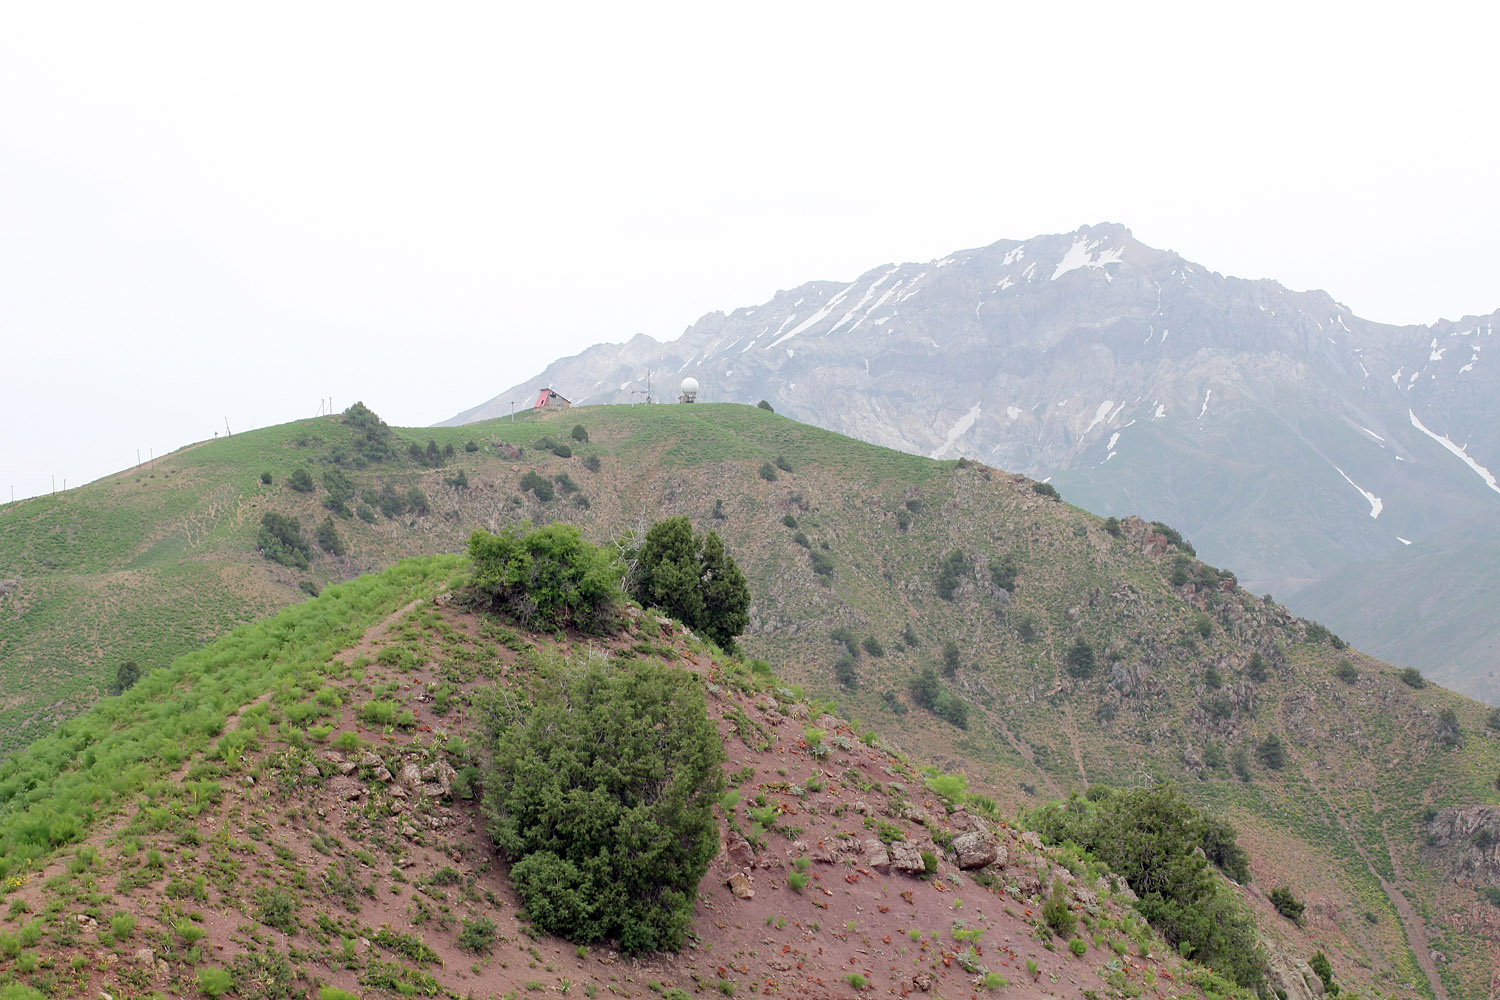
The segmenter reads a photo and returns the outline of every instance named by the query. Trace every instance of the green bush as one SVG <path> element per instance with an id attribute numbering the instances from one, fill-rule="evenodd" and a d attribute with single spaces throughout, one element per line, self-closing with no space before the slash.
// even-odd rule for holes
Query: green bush
<path id="1" fill-rule="evenodd" d="M 762 464 L 759 469 L 759 474 L 761 478 L 769 482 L 777 480 L 777 472 L 775 467 L 771 462 L 767 461 Z"/>
<path id="2" fill-rule="evenodd" d="M 1175 529 L 1160 521 L 1152 521 L 1149 526 L 1157 533 L 1163 536 L 1169 543 L 1178 548 L 1190 556 L 1196 556 L 1196 552 L 1193 546 Z"/>
<path id="3" fill-rule="evenodd" d="M 1121 536 L 1122 532 L 1122 528 L 1121 523 L 1118 518 L 1112 516 L 1105 519 L 1102 526 L 1105 531 L 1112 536 L 1117 538 Z"/>
<path id="4" fill-rule="evenodd" d="M 1014 592 L 1019 571 L 1018 560 L 1014 554 L 1008 554 L 998 559 L 992 559 L 989 564 L 989 572 L 994 585 L 1009 592 Z"/>
<path id="5" fill-rule="evenodd" d="M 120 664 L 116 671 L 116 675 L 109 688 L 111 694 L 118 696 L 133 687 L 142 675 L 141 668 L 135 660 L 126 660 Z"/>
<path id="6" fill-rule="evenodd" d="M 297 913 L 299 906 L 296 897 L 286 890 L 279 888 L 266 888 L 258 891 L 256 895 L 258 904 L 256 916 L 261 923 L 280 930 L 289 935 L 297 933 L 298 927 Z"/>
<path id="7" fill-rule="evenodd" d="M 476 441 L 470 439 L 465 443 L 464 447 L 465 453 L 474 453 L 479 451 L 479 446 Z"/>
<path id="8" fill-rule="evenodd" d="M 791 465 L 784 455 L 778 454 L 774 461 L 776 468 L 785 472 L 791 473 L 793 469 Z"/>
<path id="9" fill-rule="evenodd" d="M 1359 677 L 1359 672 L 1350 659 L 1345 658 L 1340 660 L 1334 671 L 1334 676 L 1346 684 L 1352 684 L 1356 683 Z"/>
<path id="10" fill-rule="evenodd" d="M 750 593 L 746 580 L 716 532 L 694 533 L 688 517 L 680 516 L 653 523 L 636 555 L 627 584 L 631 596 L 644 606 L 659 608 L 729 651 L 736 649 L 735 639 L 747 627 Z"/>
<path id="11" fill-rule="evenodd" d="M 1070 907 L 1066 887 L 1060 879 L 1052 882 L 1051 891 L 1042 908 L 1042 917 L 1049 928 L 1059 937 L 1070 937 L 1076 928 L 1077 919 Z"/>
<path id="12" fill-rule="evenodd" d="M 1297 899 L 1288 887 L 1277 887 L 1269 892 L 1269 900 L 1278 913 L 1289 920 L 1295 923 L 1299 922 L 1306 906 Z"/>
<path id="13" fill-rule="evenodd" d="M 583 425 L 578 424 L 573 427 L 571 432 L 571 436 L 576 442 L 585 443 L 589 441 L 589 436 L 587 431 Z"/>
<path id="14" fill-rule="evenodd" d="M 204 994 L 212 998 L 218 997 L 232 989 L 234 984 L 233 976 L 227 969 L 216 967 L 209 967 L 197 971 L 196 977 L 199 988 Z"/>
<path id="15" fill-rule="evenodd" d="M 1191 806 L 1170 783 L 1150 788 L 1115 790 L 1093 802 L 1081 797 L 1050 803 L 1027 817 L 1044 839 L 1053 845 L 1070 841 L 1094 855 L 1122 877 L 1139 898 L 1137 908 L 1172 946 L 1189 950 L 1196 959 L 1231 976 L 1242 987 L 1254 990 L 1264 981 L 1266 964 L 1253 919 L 1227 885 L 1213 876 L 1205 847 L 1210 838 L 1205 815 Z M 1234 852 L 1224 849 L 1225 829 L 1213 834 L 1219 842 L 1214 851 L 1236 863 Z"/>
<path id="16" fill-rule="evenodd" d="M 1085 941 L 1079 937 L 1074 937 L 1069 941 L 1068 946 L 1071 952 L 1077 957 L 1082 957 L 1086 954 L 1088 947 Z"/>
<path id="17" fill-rule="evenodd" d="M 263 485 L 271 485 L 273 481 L 272 473 L 268 471 L 263 471 L 260 475 L 260 480 Z"/>
<path id="18" fill-rule="evenodd" d="M 257 547 L 267 559 L 282 565 L 302 569 L 308 568 L 311 551 L 298 519 L 268 511 L 263 517 L 257 539 Z"/>
<path id="19" fill-rule="evenodd" d="M 532 469 L 522 475 L 520 482 L 520 487 L 523 492 L 530 490 L 538 500 L 545 503 L 554 499 L 555 493 L 552 483 Z"/>
<path id="20" fill-rule="evenodd" d="M 557 443 L 552 450 L 555 455 L 562 458 L 571 458 L 573 453 L 569 445 L 562 443 Z"/>
<path id="21" fill-rule="evenodd" d="M 1079 679 L 1087 679 L 1093 675 L 1097 667 L 1097 660 L 1095 652 L 1090 644 L 1080 637 L 1070 646 L 1065 655 L 1065 669 L 1070 676 Z"/>
<path id="22" fill-rule="evenodd" d="M 474 588 L 494 605 L 529 625 L 534 621 L 550 628 L 570 624 L 582 631 L 597 633 L 614 629 L 618 604 L 623 596 L 617 584 L 623 568 L 612 554 L 585 541 L 576 526 L 555 524 L 529 531 L 508 528 L 496 536 L 480 529 L 471 535 L 469 545 Z"/>
<path id="23" fill-rule="evenodd" d="M 1265 767 L 1274 770 L 1280 770 L 1286 765 L 1286 753 L 1283 743 L 1277 734 L 1273 732 L 1267 735 L 1260 743 L 1257 748 L 1257 756 Z"/>
<path id="24" fill-rule="evenodd" d="M 361 402 L 357 402 L 342 413 L 342 423 L 354 429 L 354 442 L 358 456 L 368 462 L 382 462 L 395 459 L 397 455 L 394 436 L 386 423 Z"/>
<path id="25" fill-rule="evenodd" d="M 944 675 L 951 678 L 955 676 L 960 664 L 960 653 L 957 643 L 952 640 L 945 640 L 942 646 L 942 663 Z"/>
<path id="26" fill-rule="evenodd" d="M 316 488 L 310 472 L 306 467 L 298 467 L 288 479 L 288 485 L 297 492 L 310 493 Z"/>
<path id="27" fill-rule="evenodd" d="M 137 922 L 137 917 L 127 912 L 122 911 L 116 913 L 110 918 L 111 934 L 116 941 L 124 941 L 129 939 L 134 932 Z"/>
<path id="28" fill-rule="evenodd" d="M 1059 493 L 1050 483 L 1042 482 L 1036 482 L 1032 484 L 1033 492 L 1047 499 L 1058 502 L 1061 498 Z"/>
<path id="29" fill-rule="evenodd" d="M 342 556 L 347 552 L 346 547 L 335 526 L 331 516 L 328 516 L 318 527 L 316 535 L 319 546 L 331 555 Z"/>
<path id="30" fill-rule="evenodd" d="M 1407 667 L 1401 669 L 1398 673 L 1398 677 L 1401 682 L 1414 689 L 1424 689 L 1427 683 L 1419 669 L 1412 667 Z"/>
<path id="31" fill-rule="evenodd" d="M 430 510 L 430 505 L 427 497 L 419 486 L 411 485 L 404 496 L 407 510 L 418 516 L 427 514 Z"/>
<path id="32" fill-rule="evenodd" d="M 761 409 L 770 412 L 775 412 L 772 406 L 766 399 L 762 399 L 755 405 Z"/>
<path id="33" fill-rule="evenodd" d="M 492 949 L 496 936 L 496 926 L 493 920 L 486 917 L 465 920 L 458 941 L 458 947 L 477 954 L 487 953 Z"/>
<path id="34" fill-rule="evenodd" d="M 864 639 L 861 644 L 864 651 L 872 657 L 877 658 L 885 657 L 885 650 L 883 646 L 875 636 L 869 636 Z"/>
<path id="35" fill-rule="evenodd" d="M 940 563 L 935 585 L 938 595 L 945 600 L 953 600 L 957 588 L 966 576 L 972 572 L 972 564 L 963 550 L 955 549 L 948 553 Z"/>
<path id="36" fill-rule="evenodd" d="M 843 653 L 835 663 L 834 670 L 836 679 L 842 687 L 851 689 L 857 686 L 858 680 L 857 662 L 853 656 Z"/>
<path id="37" fill-rule="evenodd" d="M 539 928 L 580 944 L 615 937 L 626 952 L 679 948 L 686 936 L 698 886 L 719 846 L 714 807 L 723 788 L 723 747 L 707 712 L 701 681 L 689 672 L 654 661 L 634 661 L 619 667 L 598 663 L 544 667 L 515 715 L 492 724 L 492 767 L 485 777 L 484 809 L 494 841 L 513 862 L 510 876 L 530 919 Z"/>
<path id="38" fill-rule="evenodd" d="M 1308 961 L 1308 965 L 1323 983 L 1326 995 L 1337 997 L 1340 993 L 1340 988 L 1335 981 L 1330 962 L 1324 953 L 1320 950 L 1313 955 Z"/>
<path id="39" fill-rule="evenodd" d="M 596 473 L 600 471 L 601 465 L 601 461 L 597 454 L 588 454 L 583 460 L 583 465 L 588 471 Z"/>
<path id="40" fill-rule="evenodd" d="M 1269 677 L 1269 669 L 1262 655 L 1258 652 L 1254 652 L 1245 670 L 1246 674 L 1252 682 L 1261 683 Z"/>

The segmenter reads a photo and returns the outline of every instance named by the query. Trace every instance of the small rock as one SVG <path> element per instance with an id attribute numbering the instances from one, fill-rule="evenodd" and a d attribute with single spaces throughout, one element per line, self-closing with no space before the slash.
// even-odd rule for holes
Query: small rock
<path id="1" fill-rule="evenodd" d="M 370 751 L 366 751 L 360 758 L 358 762 L 361 766 L 384 768 L 384 762 L 382 758 Z"/>
<path id="2" fill-rule="evenodd" d="M 732 831 L 726 836 L 725 847 L 726 855 L 733 864 L 742 868 L 747 868 L 754 864 L 754 853 L 746 838 L 738 833 Z"/>
<path id="3" fill-rule="evenodd" d="M 419 777 L 422 783 L 436 782 L 437 778 L 437 771 L 436 764 L 429 764 L 421 768 Z"/>
<path id="4" fill-rule="evenodd" d="M 310 780 L 317 780 L 321 778 L 321 774 L 317 766 L 311 762 L 307 762 L 301 769 L 300 773 L 303 778 Z"/>
<path id="5" fill-rule="evenodd" d="M 348 775 L 356 770 L 357 765 L 349 761 L 342 761 L 335 766 L 341 775 Z"/>
<path id="6" fill-rule="evenodd" d="M 890 856 L 885 846 L 881 841 L 872 839 L 864 842 L 864 853 L 870 867 L 883 874 L 888 874 L 891 866 Z"/>
<path id="7" fill-rule="evenodd" d="M 931 990 L 933 985 L 933 979 L 926 973 L 917 973 L 912 976 L 911 981 L 913 988 L 921 992 L 927 992 Z"/>
<path id="8" fill-rule="evenodd" d="M 790 706 L 787 713 L 794 719 L 801 721 L 810 721 L 810 712 L 806 705 L 802 703 L 797 703 Z"/>
<path id="9" fill-rule="evenodd" d="M 425 783 L 420 786 L 420 793 L 423 798 L 440 798 L 446 794 L 442 786 L 434 782 L 432 783 Z"/>
<path id="10" fill-rule="evenodd" d="M 751 880 L 745 872 L 735 872 L 726 880 L 726 884 L 731 890 L 733 895 L 739 899 L 751 899 L 756 894 L 751 886 Z"/>
<path id="11" fill-rule="evenodd" d="M 398 779 L 401 785 L 414 788 L 421 784 L 423 780 L 419 769 L 413 762 L 406 762 L 399 770 Z"/>
<path id="12" fill-rule="evenodd" d="M 134 961 L 139 965 L 150 967 L 155 965 L 155 955 L 152 949 L 148 948 L 140 948 L 134 954 Z"/>
<path id="13" fill-rule="evenodd" d="M 390 771 L 382 765 L 375 772 L 374 777 L 379 781 L 383 783 L 388 783 L 392 781 L 393 777 Z"/>
<path id="14" fill-rule="evenodd" d="M 452 796 L 452 781 L 457 777 L 457 771 L 444 760 L 440 759 L 434 767 L 436 781 L 442 790 L 443 796 Z"/>

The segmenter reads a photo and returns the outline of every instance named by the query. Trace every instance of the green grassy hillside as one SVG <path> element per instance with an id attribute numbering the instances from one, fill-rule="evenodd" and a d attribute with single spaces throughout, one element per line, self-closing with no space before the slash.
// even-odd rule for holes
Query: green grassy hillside
<path id="1" fill-rule="evenodd" d="M 1096 860 L 1072 847 L 1049 848 L 1005 820 L 983 785 L 917 765 L 774 676 L 766 664 L 731 658 L 631 607 L 603 634 L 535 633 L 469 608 L 461 559 L 428 556 L 352 582 L 177 660 L 119 698 L 110 698 L 0 766 L 0 992 L 17 998 L 168 995 L 269 997 L 510 996 L 551 991 L 638 998 L 747 993 L 813 997 L 936 991 L 936 996 L 1041 996 L 1083 1000 L 1104 995 L 1251 1000 L 1214 971 L 1180 957 L 1137 913 L 1131 893 Z M 586 664 L 624 673 L 645 662 L 685 667 L 723 752 L 724 788 L 712 816 L 723 848 L 696 892 L 687 947 L 625 964 L 609 942 L 568 943 L 539 930 L 542 915 L 523 903 L 487 835 L 480 803 L 488 720 L 538 676 Z M 1338 969 L 1347 996 L 1378 998 L 1361 969 Z M 1322 943 L 1297 930 L 1282 952 L 1309 957 Z M 958 855 L 959 835 L 1001 849 L 968 861 Z M 898 846 L 925 854 L 914 868 L 894 864 Z M 1301 983 L 1310 972 L 1296 960 L 1281 965 Z"/>
<path id="2" fill-rule="evenodd" d="M 75 491 L 0 508 L 0 578 L 20 581 L 0 602 L 1 712 L 11 751 L 96 698 L 125 657 L 156 667 L 227 625 L 304 598 L 304 591 L 420 553 L 459 551 L 472 528 L 571 520 L 598 542 L 675 513 L 719 532 L 749 578 L 754 599 L 745 651 L 774 659 L 787 679 L 838 701 L 844 714 L 875 722 L 893 745 L 986 780 L 1006 808 L 1021 809 L 1097 782 L 1133 785 L 1170 779 L 1235 822 L 1252 849 L 1253 899 L 1280 885 L 1295 885 L 1330 956 L 1391 989 L 1487 996 L 1488 920 L 1472 886 L 1425 867 L 1418 855 L 1424 807 L 1500 801 L 1493 784 L 1500 762 L 1484 707 L 1434 687 L 1419 688 L 1186 555 L 1170 538 L 1131 518 L 1116 526 L 1036 492 L 1030 481 L 970 463 L 936 462 L 860 443 L 745 406 L 600 407 L 430 432 L 399 431 L 398 459 L 358 466 L 354 430 L 335 419 L 305 421 L 202 445 Z M 263 514 L 297 516 L 307 537 L 326 516 L 328 470 L 350 481 L 349 517 L 332 517 L 346 554 L 315 552 L 307 571 L 272 564 L 255 551 Z M 429 439 L 455 453 L 438 469 L 408 458 L 405 443 Z M 382 492 L 403 496 L 415 485 L 426 502 L 388 517 L 378 511 Z M 287 480 L 305 466 L 318 488 L 299 494 Z M 545 503 L 521 483 L 531 473 L 556 495 Z M 567 458 L 536 444 L 545 437 L 569 447 Z"/>

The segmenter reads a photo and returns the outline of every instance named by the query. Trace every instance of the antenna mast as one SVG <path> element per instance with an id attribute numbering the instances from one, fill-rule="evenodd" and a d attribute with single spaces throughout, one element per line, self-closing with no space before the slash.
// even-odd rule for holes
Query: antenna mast
<path id="1" fill-rule="evenodd" d="M 652 378 L 653 372 L 648 369 L 647 380 L 647 387 L 644 391 L 640 390 L 632 390 L 632 394 L 645 394 L 644 405 L 651 405 L 653 402 L 652 389 Z"/>

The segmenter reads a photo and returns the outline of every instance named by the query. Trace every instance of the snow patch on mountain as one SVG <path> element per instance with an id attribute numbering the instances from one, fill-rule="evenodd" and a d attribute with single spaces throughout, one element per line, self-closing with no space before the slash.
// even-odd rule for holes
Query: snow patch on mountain
<path id="1" fill-rule="evenodd" d="M 796 327 L 771 342 L 767 347 L 772 348 L 793 337 L 809 329 L 827 317 L 848 295 L 859 284 L 855 282 L 845 288 L 835 296 L 822 308 Z"/>
<path id="2" fill-rule="evenodd" d="M 1383 509 L 1383 500 L 1359 486 L 1341 469 L 1335 466 L 1336 471 L 1352 486 L 1360 493 L 1371 506 L 1370 516 L 1373 520 L 1378 518 Z"/>
<path id="3" fill-rule="evenodd" d="M 1409 415 L 1412 426 L 1434 440 L 1459 458 L 1486 483 L 1490 489 L 1500 495 L 1500 486 L 1497 482 L 1495 475 L 1468 455 L 1465 448 L 1458 445 L 1445 436 L 1437 434 L 1426 427 L 1415 415 L 1414 411 L 1409 410 Z"/>
<path id="4" fill-rule="evenodd" d="M 981 405 L 976 402 L 970 409 L 952 425 L 948 432 L 944 443 L 930 453 L 929 457 L 936 459 L 941 458 L 952 449 L 958 440 L 972 428 L 979 418 L 981 411 Z"/>
<path id="5" fill-rule="evenodd" d="M 1086 436 L 1095 426 L 1105 419 L 1109 412 L 1114 406 L 1114 400 L 1105 400 L 1097 409 L 1095 415 L 1090 423 L 1085 429 L 1082 436 Z"/>
<path id="6" fill-rule="evenodd" d="M 1120 248 L 1114 248 L 1095 253 L 1096 249 L 1105 241 L 1099 240 L 1090 243 L 1080 235 L 1064 255 L 1051 277 L 1052 281 L 1071 271 L 1087 267 L 1103 268 L 1107 264 L 1120 262 L 1122 258 Z"/>

